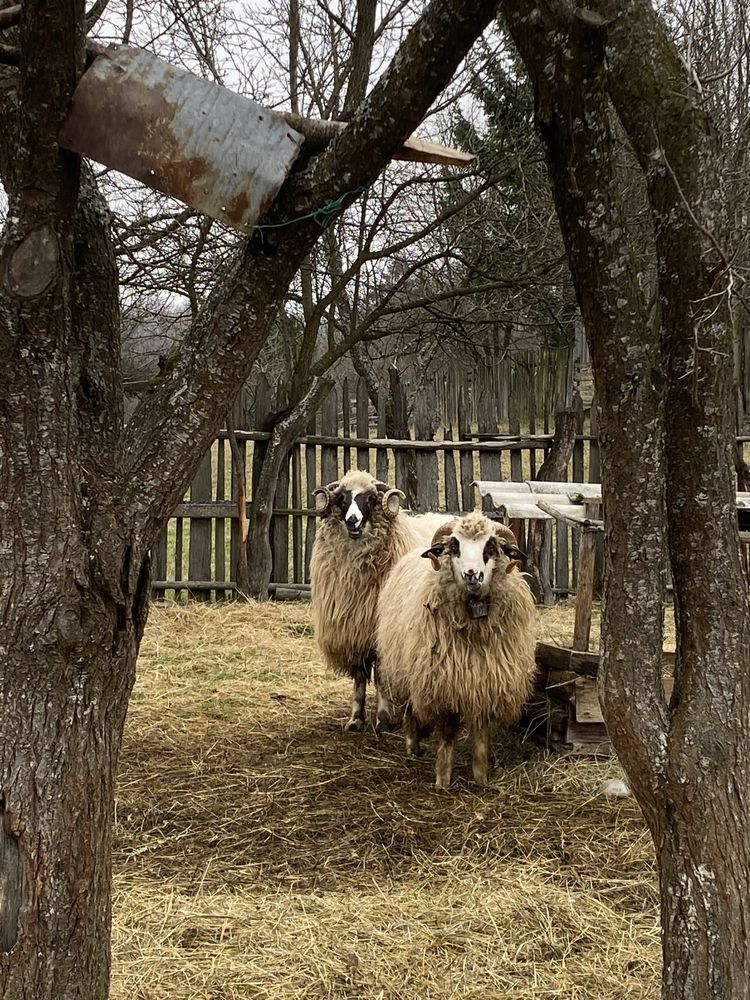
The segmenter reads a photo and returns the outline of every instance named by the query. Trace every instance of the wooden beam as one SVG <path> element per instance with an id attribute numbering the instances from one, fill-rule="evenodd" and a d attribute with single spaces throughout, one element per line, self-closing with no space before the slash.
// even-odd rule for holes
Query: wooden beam
<path id="1" fill-rule="evenodd" d="M 559 503 L 556 497 L 550 496 L 549 500 L 539 498 L 537 502 L 538 508 L 546 512 L 556 519 L 566 523 L 577 529 L 582 529 L 588 531 L 600 532 L 604 530 L 603 521 L 585 516 L 583 507 L 565 503 Z"/>
<path id="2" fill-rule="evenodd" d="M 392 157 L 396 160 L 458 166 L 465 166 L 475 160 L 475 156 L 465 151 L 445 146 L 413 135 L 403 145 Z M 322 150 L 346 128 L 347 123 L 342 121 L 313 119 L 304 117 L 290 112 L 282 112 L 281 116 L 291 127 L 304 136 L 306 146 L 313 150 Z"/>

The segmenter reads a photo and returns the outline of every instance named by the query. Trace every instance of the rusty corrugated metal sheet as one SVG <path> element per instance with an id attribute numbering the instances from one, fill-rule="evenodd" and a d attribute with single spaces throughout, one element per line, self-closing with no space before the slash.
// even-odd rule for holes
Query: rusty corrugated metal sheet
<path id="1" fill-rule="evenodd" d="M 278 115 L 233 92 L 173 66 L 143 50 L 122 46 L 103 50 L 83 76 L 75 92 L 71 108 L 58 136 L 61 145 L 120 171 L 240 231 L 246 232 L 265 212 L 279 190 L 303 143 L 303 137 Z"/>

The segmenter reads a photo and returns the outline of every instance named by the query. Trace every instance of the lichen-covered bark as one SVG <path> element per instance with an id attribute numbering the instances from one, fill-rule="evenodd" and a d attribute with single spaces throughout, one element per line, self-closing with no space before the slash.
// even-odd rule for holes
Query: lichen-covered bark
<path id="1" fill-rule="evenodd" d="M 664 995 L 670 998 L 720 998 L 737 1000 L 750 994 L 750 941 L 744 930 L 750 923 L 750 828 L 746 800 L 750 785 L 750 623 L 747 588 L 741 568 L 734 500 L 733 454 L 734 436 L 733 338 L 729 225 L 722 181 L 723 159 L 715 132 L 698 94 L 651 7 L 642 0 L 629 0 L 627 4 L 596 3 L 608 22 L 609 90 L 645 174 L 655 229 L 662 317 L 662 355 L 667 388 L 666 473 L 670 555 L 675 592 L 677 656 L 664 785 L 670 807 L 659 819 L 656 838 L 662 881 L 662 910 L 664 926 Z"/>
<path id="2" fill-rule="evenodd" d="M 747 591 L 740 569 L 732 480 L 732 353 L 727 236 L 721 186 L 722 164 L 710 124 L 650 5 L 643 0 L 622 4 L 597 0 L 594 11 L 574 12 L 556 2 L 538 5 L 528 15 L 515 0 L 506 0 L 509 21 L 535 85 L 539 125 L 545 142 L 556 204 L 589 337 L 601 410 L 602 459 L 607 530 L 602 699 L 607 723 L 653 834 L 661 882 L 664 959 L 663 996 L 669 1000 L 737 1000 L 750 994 L 749 900 L 750 854 L 746 800 L 750 783 L 750 678 Z M 637 292 L 636 270 L 625 246 L 607 123 L 609 93 L 642 167 L 653 217 L 661 318 L 660 336 L 650 328 Z M 668 709 L 663 703 L 658 677 L 662 495 L 665 499 L 678 640 L 675 694 Z"/>
<path id="3" fill-rule="evenodd" d="M 532 12 L 515 0 L 503 3 L 508 24 L 534 84 L 537 123 L 544 141 L 554 198 L 591 351 L 600 411 L 600 435 L 605 523 L 602 694 L 613 740 L 642 801 L 654 812 L 663 761 L 667 714 L 661 686 L 663 506 L 663 403 L 657 333 L 649 324 L 626 222 L 604 83 L 604 47 L 602 35 L 555 3 L 535 4 Z"/>
<path id="4" fill-rule="evenodd" d="M 0 813 L 0 996 L 14 1000 L 61 1000 L 106 997 L 109 975 L 110 869 L 114 776 L 137 647 L 144 620 L 147 579 L 144 568 L 135 593 L 123 588 L 125 554 L 108 494 L 120 430 L 117 285 L 104 207 L 94 199 L 90 175 L 81 182 L 78 160 L 56 147 L 57 130 L 83 62 L 82 4 L 31 2 L 24 4 L 20 35 L 22 62 L 15 94 L 17 140 L 14 157 L 3 157 L 4 178 L 10 189 L 10 216 L 0 244 L 0 378 Z"/>

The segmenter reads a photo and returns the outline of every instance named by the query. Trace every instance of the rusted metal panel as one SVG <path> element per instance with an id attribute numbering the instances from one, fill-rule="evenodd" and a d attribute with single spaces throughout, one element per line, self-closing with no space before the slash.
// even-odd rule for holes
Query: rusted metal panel
<path id="1" fill-rule="evenodd" d="M 84 74 L 74 94 L 71 109 L 59 133 L 59 144 L 130 176 L 244 233 L 264 214 L 278 192 L 303 143 L 303 136 L 276 114 L 231 91 L 171 65 L 145 51 L 124 46 L 103 50 Z"/>

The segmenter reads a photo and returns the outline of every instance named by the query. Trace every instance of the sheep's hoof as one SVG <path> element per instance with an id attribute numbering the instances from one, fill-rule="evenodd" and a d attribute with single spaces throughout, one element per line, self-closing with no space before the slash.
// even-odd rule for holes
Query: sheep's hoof
<path id="1" fill-rule="evenodd" d="M 379 733 L 388 733 L 392 731 L 394 727 L 390 715 L 386 712 L 382 711 L 378 712 L 375 729 Z"/>
<path id="2" fill-rule="evenodd" d="M 344 732 L 361 732 L 364 728 L 364 720 L 360 718 L 352 718 L 344 725 Z"/>

